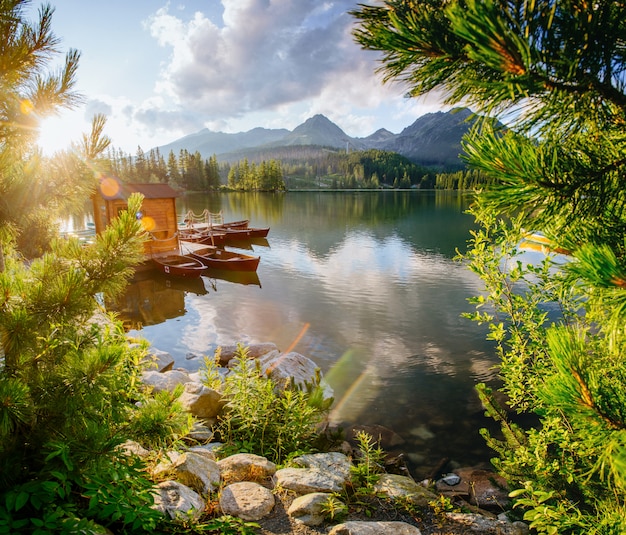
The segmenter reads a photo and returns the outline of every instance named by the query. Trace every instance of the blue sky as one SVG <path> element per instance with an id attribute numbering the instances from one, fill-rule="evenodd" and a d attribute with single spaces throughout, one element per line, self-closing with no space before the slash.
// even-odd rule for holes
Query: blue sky
<path id="1" fill-rule="evenodd" d="M 376 74 L 377 54 L 361 50 L 354 42 L 350 33 L 355 21 L 346 13 L 358 4 L 351 0 L 125 0 L 51 0 L 55 11 L 51 27 L 61 40 L 62 53 L 73 47 L 81 52 L 77 89 L 84 97 L 84 103 L 77 109 L 43 125 L 40 143 L 47 152 L 64 148 L 86 131 L 94 113 L 104 113 L 108 118 L 106 132 L 112 139 L 114 146 L 134 155 L 139 145 L 144 151 L 206 128 L 214 131 L 239 132 L 258 127 L 292 129 L 317 113 L 323 113 L 351 136 L 364 137 L 383 127 L 397 133 L 425 113 L 444 109 L 436 98 L 404 99 L 405 88 L 398 84 L 382 85 L 380 75 Z M 33 18 L 40 3 L 33 0 L 29 14 Z"/>

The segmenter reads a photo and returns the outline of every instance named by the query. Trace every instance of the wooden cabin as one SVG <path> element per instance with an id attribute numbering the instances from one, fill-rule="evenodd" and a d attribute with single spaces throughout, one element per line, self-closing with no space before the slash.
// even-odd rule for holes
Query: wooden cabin
<path id="1" fill-rule="evenodd" d="M 178 226 L 175 200 L 180 194 L 167 184 L 158 183 L 132 184 L 123 183 L 119 179 L 108 177 L 101 181 L 97 191 L 92 198 L 93 202 L 94 220 L 96 233 L 101 233 L 112 220 L 117 217 L 120 212 L 127 209 L 127 199 L 133 193 L 141 193 L 144 198 L 141 211 L 142 220 L 146 229 L 155 239 L 145 242 L 145 252 L 147 256 L 173 252 L 178 252 L 179 248 L 177 234 Z"/>

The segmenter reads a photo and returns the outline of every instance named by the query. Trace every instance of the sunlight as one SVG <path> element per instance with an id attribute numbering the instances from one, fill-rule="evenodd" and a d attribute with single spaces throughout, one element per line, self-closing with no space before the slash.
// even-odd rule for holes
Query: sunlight
<path id="1" fill-rule="evenodd" d="M 61 117 L 56 116 L 47 118 L 41 121 L 37 143 L 44 155 L 49 156 L 61 150 L 68 149 L 73 141 L 79 141 L 81 134 L 81 129 L 76 127 L 74 123 L 66 117 Z"/>

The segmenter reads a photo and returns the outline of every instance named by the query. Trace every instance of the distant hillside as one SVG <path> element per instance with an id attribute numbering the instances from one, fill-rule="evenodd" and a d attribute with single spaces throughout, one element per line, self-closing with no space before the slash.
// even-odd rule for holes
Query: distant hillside
<path id="1" fill-rule="evenodd" d="M 315 115 L 293 130 L 256 128 L 246 132 L 231 134 L 205 129 L 174 141 L 170 144 L 159 147 L 160 153 L 166 155 L 172 150 L 176 155 L 183 148 L 192 153 L 198 152 L 206 159 L 215 154 L 220 161 L 234 162 L 246 158 L 252 161 L 279 159 L 288 154 L 290 159 L 306 158 L 330 149 L 351 151 L 373 149 L 395 152 L 422 166 L 449 170 L 463 168 L 463 162 L 458 158 L 462 151 L 461 140 L 470 127 L 471 110 L 461 109 L 450 112 L 427 113 L 397 135 L 383 128 L 365 138 L 351 138 L 338 126 L 323 115 Z"/>

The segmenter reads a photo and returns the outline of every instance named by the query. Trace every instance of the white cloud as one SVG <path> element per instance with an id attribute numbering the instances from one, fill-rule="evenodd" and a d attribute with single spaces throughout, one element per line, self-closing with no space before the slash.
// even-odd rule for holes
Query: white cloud
<path id="1" fill-rule="evenodd" d="M 373 74 L 372 55 L 364 52 L 354 43 L 350 31 L 354 21 L 346 12 L 355 6 L 354 1 L 320 2 L 316 0 L 223 0 L 223 26 L 219 26 L 199 12 L 186 24 L 163 7 L 148 22 L 151 33 L 162 46 L 171 48 L 170 59 L 163 68 L 157 90 L 173 99 L 178 106 L 190 107 L 196 114 L 204 116 L 206 122 L 240 117 L 247 113 L 268 110 L 309 99 L 319 99 L 318 109 L 324 110 L 323 102 L 346 108 L 353 104 L 367 106 L 368 102 L 380 101 L 378 83 Z"/>

